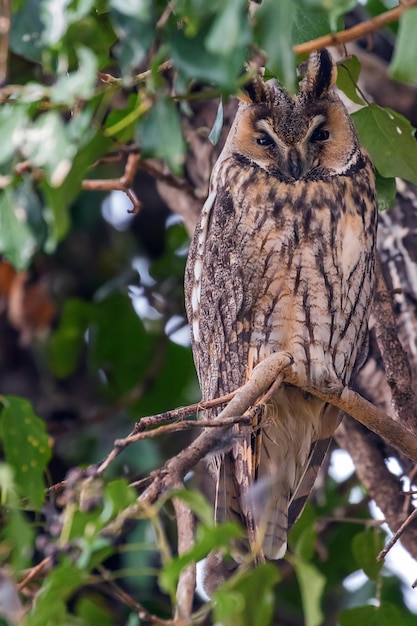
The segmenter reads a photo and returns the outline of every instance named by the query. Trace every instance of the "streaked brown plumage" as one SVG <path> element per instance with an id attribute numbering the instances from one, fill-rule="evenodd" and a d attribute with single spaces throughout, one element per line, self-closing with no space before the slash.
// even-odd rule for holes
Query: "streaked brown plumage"
<path id="1" fill-rule="evenodd" d="M 185 282 L 186 299 L 194 356 L 203 399 L 216 398 L 237 388 L 250 378 L 253 368 L 272 352 L 287 351 L 295 358 L 293 367 L 301 384 L 334 393 L 348 384 L 364 357 L 370 306 L 373 292 L 375 236 L 377 223 L 374 173 L 369 158 L 361 148 L 349 116 L 333 88 L 337 71 L 327 51 L 312 53 L 304 69 L 299 95 L 292 97 L 276 82 L 263 83 L 259 78 L 247 87 L 248 101 L 241 103 L 223 150 L 213 170 L 209 193 L 190 249 Z M 235 426 L 233 449 L 213 458 L 210 465 L 216 481 L 216 519 L 239 518 L 248 529 L 252 542 L 261 544 L 266 558 L 281 558 L 285 552 L 287 531 L 299 516 L 338 421 L 335 408 L 285 383 L 265 406 L 257 429 Z"/>

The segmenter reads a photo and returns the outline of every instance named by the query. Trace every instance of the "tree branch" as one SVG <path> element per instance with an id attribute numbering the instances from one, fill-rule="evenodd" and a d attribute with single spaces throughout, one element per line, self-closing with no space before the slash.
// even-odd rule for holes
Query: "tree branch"
<path id="1" fill-rule="evenodd" d="M 90 191 L 107 191 L 118 190 L 124 192 L 128 197 L 132 203 L 133 207 L 130 212 L 135 214 L 138 213 L 141 207 L 141 202 L 136 197 L 132 189 L 133 180 L 137 170 L 140 159 L 139 155 L 134 153 L 130 153 L 127 158 L 124 174 L 118 179 L 105 179 L 101 180 L 87 179 L 82 181 L 82 189 Z"/>
<path id="2" fill-rule="evenodd" d="M 399 6 L 385 12 L 377 16 L 363 22 L 348 29 L 320 37 L 316 39 L 294 46 L 293 48 L 295 55 L 301 55 L 308 54 L 316 50 L 328 47 L 341 45 L 369 35 L 376 31 L 393 22 L 398 20 L 407 9 L 417 6 L 417 1 L 411 1 L 406 4 L 404 3 Z"/>

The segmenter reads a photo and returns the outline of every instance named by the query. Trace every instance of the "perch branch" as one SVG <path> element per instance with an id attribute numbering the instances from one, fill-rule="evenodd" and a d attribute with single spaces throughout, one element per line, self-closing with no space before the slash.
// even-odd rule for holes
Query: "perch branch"
<path id="1" fill-rule="evenodd" d="M 341 45 L 369 35 L 376 31 L 393 22 L 398 20 L 407 9 L 417 6 L 417 1 L 411 1 L 406 4 L 402 4 L 375 17 L 369 19 L 348 29 L 320 37 L 316 39 L 294 46 L 293 49 L 296 55 L 308 54 L 316 50 L 328 47 Z"/>

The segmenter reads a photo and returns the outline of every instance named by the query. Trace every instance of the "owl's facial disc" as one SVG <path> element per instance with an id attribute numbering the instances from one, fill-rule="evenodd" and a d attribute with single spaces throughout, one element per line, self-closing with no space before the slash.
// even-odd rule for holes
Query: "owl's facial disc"
<path id="1" fill-rule="evenodd" d="M 301 179 L 319 165 L 319 157 L 323 147 L 331 138 L 331 133 L 327 126 L 327 117 L 323 114 L 319 113 L 312 118 L 306 128 L 300 125 L 284 137 L 280 137 L 274 130 L 272 120 L 267 118 L 258 119 L 255 123 L 255 131 L 253 136 L 255 147 L 253 154 L 254 160 L 260 166 L 268 170 L 272 168 L 279 171 L 282 176 L 290 181 Z"/>

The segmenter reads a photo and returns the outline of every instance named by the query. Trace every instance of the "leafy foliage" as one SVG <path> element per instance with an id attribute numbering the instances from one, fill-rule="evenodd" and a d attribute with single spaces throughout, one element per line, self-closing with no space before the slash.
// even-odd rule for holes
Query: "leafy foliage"
<path id="1" fill-rule="evenodd" d="M 169 493 L 153 507 L 142 507 L 136 500 L 141 479 L 189 442 L 188 435 L 143 440 L 130 447 L 99 478 L 93 474 L 116 440 L 126 436 L 135 420 L 198 400 L 199 394 L 185 328 L 182 285 L 188 236 L 183 227 L 167 220 L 168 209 L 161 199 L 167 180 L 179 197 L 184 188 L 195 203 L 203 198 L 187 154 L 194 134 L 189 130 L 201 104 L 214 97 L 220 102 L 214 125 L 205 118 L 195 134 L 216 143 L 221 136 L 229 96 L 237 93 L 248 77 L 247 61 L 266 57 L 266 76 L 276 76 L 291 92 L 297 89 L 296 65 L 299 60 L 293 47 L 342 28 L 344 16 L 356 3 L 351 0 L 264 0 L 249 18 L 247 0 L 180 0 L 173 2 L 142 0 L 13 0 L 8 41 L 8 68 L 0 53 L 0 75 L 8 75 L 0 90 L 0 336 L 4 349 L 0 356 L 2 387 L 0 423 L 1 556 L 3 569 L 22 583 L 25 611 L 9 614 L 0 607 L 0 620 L 30 626 L 144 624 L 151 614 L 167 620 L 174 609 L 177 580 L 186 567 L 207 556 L 215 548 L 227 553 L 242 531 L 234 524 L 213 525 L 212 509 L 200 492 L 192 488 Z M 367 530 L 368 510 L 364 501 L 357 523 L 319 521 L 348 508 L 349 484 L 328 482 L 320 506 L 308 506 L 290 536 L 290 557 L 278 567 L 269 563 L 241 570 L 218 588 L 212 601 L 198 603 L 196 620 L 233 625 L 288 623 L 312 626 L 413 623 L 397 579 L 389 579 L 375 558 L 382 546 L 385 534 Z M 415 128 L 400 114 L 368 102 L 357 86 L 361 63 L 354 57 L 339 64 L 338 87 L 360 108 L 352 117 L 364 146 L 370 153 L 377 170 L 380 208 L 387 208 L 394 202 L 396 175 L 417 184 Z M 390 72 L 398 80 L 416 83 L 415 8 L 402 17 Z M 194 547 L 177 556 L 170 502 L 175 496 L 187 504 L 198 521 Z M 343 581 L 360 567 L 369 579 L 357 592 L 347 594 Z M 140 197 L 142 214 L 131 216 L 120 198 L 126 187 Z M 140 169 L 126 184 L 126 158 L 140 153 Z M 384 10 L 381 3 L 369 2 L 372 12 Z M 149 175 L 158 179 L 159 196 Z M 155 158 L 165 163 L 158 169 Z"/>

